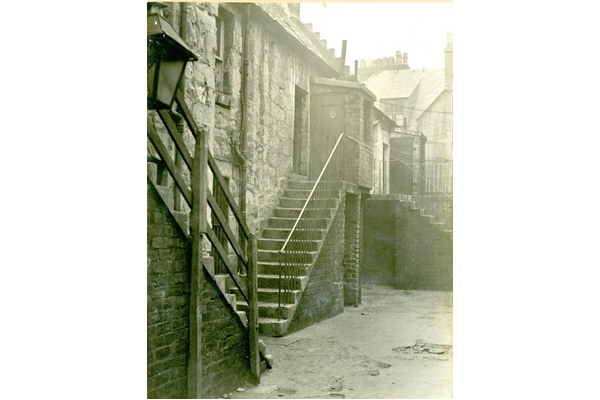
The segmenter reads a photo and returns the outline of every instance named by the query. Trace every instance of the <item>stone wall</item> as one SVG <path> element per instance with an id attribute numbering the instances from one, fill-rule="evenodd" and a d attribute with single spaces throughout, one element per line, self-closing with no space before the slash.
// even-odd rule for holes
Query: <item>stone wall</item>
<path id="1" fill-rule="evenodd" d="M 296 86 L 308 93 L 310 88 L 309 79 L 310 75 L 321 76 L 322 72 L 310 63 L 295 46 L 284 40 L 272 21 L 268 22 L 256 12 L 251 12 L 247 40 L 249 61 L 247 90 L 248 100 L 246 105 L 247 187 L 247 224 L 256 234 L 266 227 L 267 222 L 285 188 L 286 180 L 293 168 L 294 111 Z M 231 192 L 238 199 L 241 178 L 241 164 L 234 159 L 234 146 L 241 152 L 242 132 L 242 100 L 241 96 L 243 56 L 242 16 L 246 5 L 239 4 L 197 3 L 188 3 L 187 42 L 200 58 L 197 62 L 191 63 L 186 70 L 186 99 L 200 127 L 209 133 L 209 147 L 215 158 L 223 175 L 229 179 Z M 215 86 L 215 51 L 217 40 L 216 18 L 220 14 L 227 22 L 224 49 L 224 86 L 221 92 Z M 308 125 L 306 121 L 302 124 L 300 172 L 307 173 L 309 152 Z M 173 13 L 176 29 L 178 25 L 180 8 L 178 4 L 170 3 L 169 11 Z M 218 99 L 224 99 L 231 103 L 224 107 Z M 308 97 L 304 107 L 309 108 Z M 302 118 L 308 120 L 308 111 Z M 209 178 L 209 188 L 213 181 Z"/>
<path id="2" fill-rule="evenodd" d="M 316 73 L 307 61 L 298 55 L 296 49 L 281 41 L 274 31 L 257 22 L 250 24 L 249 45 L 250 59 L 247 114 L 248 183 L 247 202 L 247 223 L 255 233 L 264 229 L 286 186 L 286 180 L 293 168 L 294 111 L 296 86 L 308 92 L 310 75 Z M 306 162 L 308 141 L 304 134 L 303 165 L 306 170 Z"/>
<path id="3" fill-rule="evenodd" d="M 345 225 L 345 201 L 342 199 L 322 248 L 318 259 L 312 271 L 306 288 L 303 293 L 299 304 L 287 333 L 296 331 L 339 314 L 343 312 L 344 304 L 344 273 L 343 269 Z"/>
<path id="4" fill-rule="evenodd" d="M 393 195 L 374 196 L 366 201 L 364 213 L 364 240 L 363 253 L 365 266 L 363 270 L 365 282 L 369 283 L 394 285 L 398 288 L 412 290 L 453 290 L 452 231 L 441 231 L 431 223 L 429 218 L 420 215 L 420 210 L 410 209 L 410 203 L 401 201 Z"/>
<path id="5" fill-rule="evenodd" d="M 453 290 L 453 247 L 451 231 L 441 231 L 429 222 L 429 219 L 420 215 L 419 210 L 409 209 L 408 203 L 401 203 L 398 207 L 400 217 L 396 219 L 396 227 L 397 237 L 396 286 L 403 289 L 416 290 Z"/>
<path id="6" fill-rule="evenodd" d="M 396 221 L 398 217 L 398 201 L 378 201 L 368 200 L 365 202 L 364 215 L 364 244 L 363 248 L 364 266 L 362 273 L 363 282 L 368 284 L 395 285 L 396 281 L 396 250 L 398 239 L 396 235 Z"/>

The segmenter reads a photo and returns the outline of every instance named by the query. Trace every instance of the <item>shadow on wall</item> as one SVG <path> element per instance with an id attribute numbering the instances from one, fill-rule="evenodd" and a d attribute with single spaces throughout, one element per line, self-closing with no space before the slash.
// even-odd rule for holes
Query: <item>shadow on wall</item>
<path id="1" fill-rule="evenodd" d="M 410 203 L 403 202 L 398 199 L 389 199 L 389 196 L 374 196 L 366 201 L 364 213 L 363 283 L 393 285 L 400 289 L 421 290 L 435 290 L 452 291 L 453 284 L 452 231 L 440 231 L 437 226 L 431 223 L 431 218 L 421 215 L 419 209 L 410 209 Z"/>

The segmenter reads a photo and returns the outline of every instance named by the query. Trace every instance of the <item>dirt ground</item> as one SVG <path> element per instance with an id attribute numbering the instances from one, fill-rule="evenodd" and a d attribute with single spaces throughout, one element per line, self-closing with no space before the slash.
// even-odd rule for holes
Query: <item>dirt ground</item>
<path id="1" fill-rule="evenodd" d="M 363 290 L 363 304 L 359 307 L 346 307 L 342 314 L 282 338 L 262 338 L 267 347 L 267 353 L 274 355 L 274 368 L 261 375 L 261 383 L 256 386 L 249 385 L 223 397 L 239 399 L 294 398 L 300 399 L 313 398 L 383 398 L 387 399 L 412 398 L 452 398 L 452 292 L 405 291 L 386 286 L 365 286 Z"/>

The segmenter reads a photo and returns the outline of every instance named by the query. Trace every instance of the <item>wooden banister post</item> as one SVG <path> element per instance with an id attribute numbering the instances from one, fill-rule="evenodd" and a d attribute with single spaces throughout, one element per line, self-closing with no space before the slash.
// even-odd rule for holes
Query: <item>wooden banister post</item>
<path id="1" fill-rule="evenodd" d="M 248 260 L 247 283 L 249 299 L 248 306 L 249 304 L 249 324 L 250 358 L 250 366 L 251 376 L 257 385 L 260 381 L 260 356 L 258 342 L 258 310 L 257 287 L 257 240 L 254 234 L 250 234 L 248 241 Z"/>
<path id="2" fill-rule="evenodd" d="M 207 132 L 202 132 L 197 136 L 191 174 L 192 200 L 192 207 L 190 215 L 190 227 L 192 242 L 192 254 L 190 292 L 189 350 L 188 361 L 188 398 L 198 399 L 202 398 L 201 377 L 201 347 L 201 337 L 202 315 L 201 311 L 202 297 L 202 284 L 204 277 L 202 258 L 202 245 L 203 237 L 206 231 L 207 199 L 207 181 L 208 159 Z"/>

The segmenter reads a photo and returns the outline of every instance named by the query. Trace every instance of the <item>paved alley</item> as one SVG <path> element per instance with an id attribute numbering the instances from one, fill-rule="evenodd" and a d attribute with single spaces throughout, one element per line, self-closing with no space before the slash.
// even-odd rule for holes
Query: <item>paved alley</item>
<path id="1" fill-rule="evenodd" d="M 363 290 L 363 304 L 358 308 L 346 307 L 343 314 L 282 338 L 263 337 L 268 352 L 274 356 L 274 368 L 262 375 L 260 385 L 254 387 L 250 385 L 224 396 L 237 399 L 242 398 L 452 398 L 452 292 L 412 291 L 399 290 L 388 286 L 365 286 Z"/>

